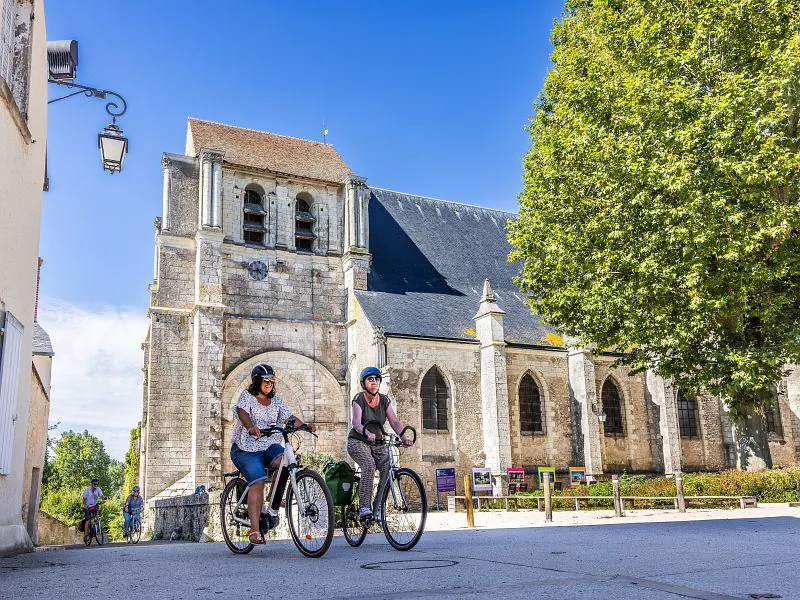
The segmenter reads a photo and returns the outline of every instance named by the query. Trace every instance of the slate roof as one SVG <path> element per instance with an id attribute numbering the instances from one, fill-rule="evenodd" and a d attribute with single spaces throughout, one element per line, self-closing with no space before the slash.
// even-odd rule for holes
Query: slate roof
<path id="1" fill-rule="evenodd" d="M 340 184 L 348 177 L 352 175 L 351 169 L 332 145 L 191 118 L 188 121 L 186 153 L 192 156 L 197 156 L 202 148 L 220 149 L 225 151 L 224 161 L 228 163 L 265 170 L 278 174 L 308 178 Z"/>
<path id="2" fill-rule="evenodd" d="M 34 322 L 34 325 L 32 341 L 32 353 L 36 355 L 54 356 L 54 353 L 49 336 L 45 330 L 41 326 L 38 322 Z"/>
<path id="3" fill-rule="evenodd" d="M 506 312 L 504 322 L 506 341 L 551 347 L 544 334 L 556 332 L 531 314 L 513 280 L 521 267 L 506 260 L 511 248 L 506 236 L 505 226 L 508 220 L 516 218 L 516 214 L 373 188 L 369 207 L 370 247 L 373 263 L 367 291 L 356 291 L 357 299 L 374 326 L 383 326 L 386 333 L 474 341 L 474 317 L 478 310 L 485 278 L 489 278 L 500 308 Z"/>

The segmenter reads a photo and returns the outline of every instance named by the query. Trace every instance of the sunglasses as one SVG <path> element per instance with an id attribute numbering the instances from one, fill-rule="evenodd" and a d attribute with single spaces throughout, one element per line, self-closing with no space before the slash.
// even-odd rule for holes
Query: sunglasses
<path id="1" fill-rule="evenodd" d="M 274 385 L 275 381 L 271 379 L 262 379 L 262 384 L 266 384 L 266 383 Z"/>
<path id="2" fill-rule="evenodd" d="M 365 378 L 366 380 L 372 382 L 381 381 L 381 377 L 372 375 Z"/>

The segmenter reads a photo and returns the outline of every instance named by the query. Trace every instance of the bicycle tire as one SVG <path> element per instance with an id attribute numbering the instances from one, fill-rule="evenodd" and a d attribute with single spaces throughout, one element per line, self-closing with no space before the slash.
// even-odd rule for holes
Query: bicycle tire
<path id="1" fill-rule="evenodd" d="M 343 506 L 341 510 L 342 528 L 344 536 L 349 545 L 353 547 L 359 547 L 364 541 L 366 537 L 368 528 L 360 523 L 358 511 L 358 504 L 357 499 L 350 504 Z"/>
<path id="2" fill-rule="evenodd" d="M 84 541 L 84 542 L 87 547 L 91 545 L 91 541 L 93 536 L 93 533 L 90 528 L 88 534 L 85 534 Z M 84 526 L 85 527 L 90 527 L 90 523 L 87 522 Z"/>
<path id="3" fill-rule="evenodd" d="M 418 474 L 409 468 L 402 468 L 395 471 L 391 484 L 384 487 L 381 500 L 382 520 L 383 531 L 390 544 L 396 549 L 402 551 L 410 550 L 417 544 L 423 533 L 427 515 L 427 498 L 424 486 Z"/>
<path id="4" fill-rule="evenodd" d="M 131 523 L 131 527 L 129 530 L 129 535 L 131 539 L 131 544 L 136 544 L 140 541 L 141 535 L 141 527 L 140 520 L 137 519 L 135 523 Z"/>
<path id="5" fill-rule="evenodd" d="M 243 536 L 249 536 L 249 528 L 245 528 L 242 524 L 233 521 L 233 511 L 239 499 L 238 492 L 242 485 L 247 486 L 246 481 L 239 476 L 228 481 L 223 491 L 220 502 L 220 518 L 222 531 L 224 540 L 228 548 L 235 554 L 248 554 L 255 546 L 247 537 L 246 541 L 239 539 Z M 243 517 L 246 517 L 247 512 L 243 505 L 240 509 L 244 509 L 244 513 Z"/>
<path id="6" fill-rule="evenodd" d="M 102 546 L 104 543 L 104 532 L 102 528 L 102 524 L 98 520 L 97 527 L 94 535 L 98 545 Z"/>
<path id="7" fill-rule="evenodd" d="M 303 555 L 312 558 L 318 558 L 324 555 L 330 546 L 333 538 L 334 532 L 335 517 L 332 496 L 322 476 L 313 470 L 303 469 L 296 473 L 297 488 L 302 497 L 299 499 L 295 498 L 294 490 L 290 484 L 287 491 L 286 515 L 293 541 Z M 307 511 L 306 515 L 302 514 L 303 510 Z"/>

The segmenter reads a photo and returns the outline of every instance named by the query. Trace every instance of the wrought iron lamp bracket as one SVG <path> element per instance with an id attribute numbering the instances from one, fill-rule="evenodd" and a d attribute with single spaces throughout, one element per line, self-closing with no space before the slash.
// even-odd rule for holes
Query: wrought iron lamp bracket
<path id="1" fill-rule="evenodd" d="M 109 100 L 105 107 L 108 114 L 112 116 L 114 124 L 117 117 L 121 117 L 127 111 L 127 103 L 123 97 L 115 92 L 96 88 L 59 80 L 49 79 L 48 83 L 64 86 L 70 88 L 77 88 L 77 91 L 49 101 L 48 105 L 83 93 L 87 97 L 93 97 L 105 100 L 109 96 L 113 96 L 119 99 L 122 105 L 113 100 Z"/>

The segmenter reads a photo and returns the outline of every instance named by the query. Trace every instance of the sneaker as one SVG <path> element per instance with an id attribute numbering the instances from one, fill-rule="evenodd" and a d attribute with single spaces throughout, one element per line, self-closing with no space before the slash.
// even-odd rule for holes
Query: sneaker
<path id="1" fill-rule="evenodd" d="M 280 520 L 280 518 L 278 514 L 274 515 L 268 514 L 267 516 L 268 522 L 268 526 L 270 530 L 278 527 Z"/>
<path id="2" fill-rule="evenodd" d="M 359 510 L 359 522 L 364 523 L 372 519 L 373 517 L 372 511 L 366 507 L 361 507 Z"/>

